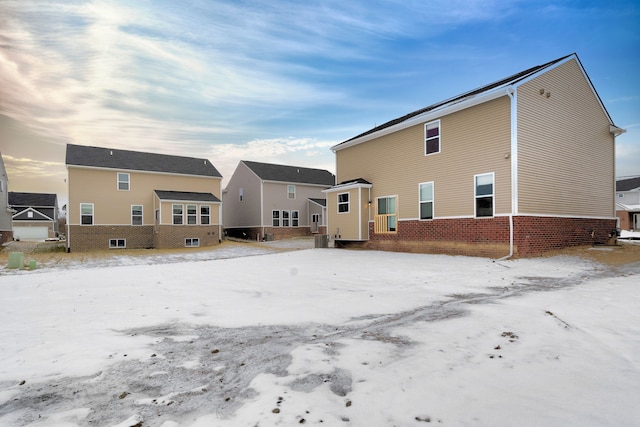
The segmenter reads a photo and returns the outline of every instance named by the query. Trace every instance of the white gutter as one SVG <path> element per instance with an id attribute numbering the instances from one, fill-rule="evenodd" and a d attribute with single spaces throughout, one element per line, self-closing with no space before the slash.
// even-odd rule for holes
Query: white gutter
<path id="1" fill-rule="evenodd" d="M 517 95 L 517 91 L 513 87 L 509 87 L 506 92 L 510 99 L 510 147 L 511 175 L 511 212 L 509 215 L 509 254 L 499 259 L 501 261 L 512 257 L 514 253 L 514 231 L 513 216 L 517 214 L 519 209 L 518 204 L 518 144 Z"/>

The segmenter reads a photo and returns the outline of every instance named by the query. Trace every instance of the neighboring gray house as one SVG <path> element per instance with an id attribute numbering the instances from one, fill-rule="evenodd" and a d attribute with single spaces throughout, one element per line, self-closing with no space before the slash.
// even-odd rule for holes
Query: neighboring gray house
<path id="1" fill-rule="evenodd" d="M 45 193 L 9 192 L 8 197 L 10 207 L 15 211 L 12 217 L 13 238 L 16 240 L 24 240 L 41 241 L 50 238 L 58 237 L 58 216 L 57 195 Z"/>
<path id="2" fill-rule="evenodd" d="M 8 197 L 8 178 L 1 153 L 0 154 L 0 243 L 3 243 L 12 240 L 12 225 L 11 220 L 12 212 L 9 206 Z"/>
<path id="3" fill-rule="evenodd" d="M 616 181 L 616 215 L 620 221 L 620 229 L 625 230 L 631 230 L 640 231 L 640 176 Z"/>
<path id="4" fill-rule="evenodd" d="M 263 163 L 242 160 L 239 163 L 223 193 L 223 220 L 225 231 L 229 236 L 251 239 L 283 238 L 310 235 L 314 233 L 326 233 L 326 198 L 323 190 L 335 184 L 335 176 L 327 170 Z"/>

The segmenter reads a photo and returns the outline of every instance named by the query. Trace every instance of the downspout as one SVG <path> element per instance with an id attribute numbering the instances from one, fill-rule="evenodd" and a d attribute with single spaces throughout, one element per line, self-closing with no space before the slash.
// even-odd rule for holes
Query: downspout
<path id="1" fill-rule="evenodd" d="M 223 229 L 222 231 L 223 223 L 223 215 L 222 202 L 220 202 L 219 205 L 219 218 L 218 222 L 219 234 L 218 232 L 219 238 L 219 243 L 222 243 L 222 235 Z"/>
<path id="2" fill-rule="evenodd" d="M 518 211 L 518 167 L 517 120 L 517 92 L 511 85 L 505 90 L 510 99 L 510 153 L 509 153 L 511 164 L 511 211 L 509 215 L 509 254 L 496 261 L 501 261 L 512 257 L 514 253 L 514 226 L 513 217 Z"/>
<path id="3" fill-rule="evenodd" d="M 260 179 L 260 210 L 259 208 L 260 214 L 260 222 L 262 231 L 261 234 L 261 238 L 265 238 L 265 227 L 264 214 L 263 209 L 264 211 L 263 194 L 263 187 L 264 181 Z"/>
<path id="4" fill-rule="evenodd" d="M 362 241 L 362 211 L 361 213 L 362 206 L 361 202 L 362 194 L 362 188 L 358 186 L 358 211 L 357 209 L 358 217 L 358 239 Z"/>

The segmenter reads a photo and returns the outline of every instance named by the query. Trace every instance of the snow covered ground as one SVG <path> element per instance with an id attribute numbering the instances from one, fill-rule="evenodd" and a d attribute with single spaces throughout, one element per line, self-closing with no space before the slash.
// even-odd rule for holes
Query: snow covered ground
<path id="1" fill-rule="evenodd" d="M 640 424 L 640 264 L 612 268 L 568 256 L 496 262 L 482 258 L 326 249 L 281 250 L 307 247 L 299 242 L 258 245 L 223 245 L 218 249 L 177 256 L 115 257 L 82 264 L 57 264 L 32 271 L 0 271 L 0 425 L 7 426 L 289 426 L 298 424 L 336 426 L 423 426 L 434 424 L 457 426 L 628 426 Z"/>

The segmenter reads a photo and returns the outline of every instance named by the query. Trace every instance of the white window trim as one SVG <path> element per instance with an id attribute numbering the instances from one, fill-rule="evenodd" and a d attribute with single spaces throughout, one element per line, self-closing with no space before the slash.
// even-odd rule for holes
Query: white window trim
<path id="1" fill-rule="evenodd" d="M 93 226 L 95 223 L 95 208 L 93 203 L 80 203 L 80 220 L 79 222 L 81 226 Z M 91 207 L 91 224 L 83 224 L 82 219 L 83 215 L 82 210 L 83 205 L 90 205 Z"/>
<path id="2" fill-rule="evenodd" d="M 200 243 L 199 238 L 195 237 L 191 238 L 185 238 L 185 247 L 199 247 L 200 245 Z M 195 240 L 195 245 L 194 243 Z"/>
<path id="3" fill-rule="evenodd" d="M 272 214 L 271 225 L 273 227 L 280 227 L 281 225 L 281 215 L 279 210 L 272 210 Z M 274 220 L 276 219 L 274 216 L 274 212 L 278 212 L 278 218 L 277 216 L 278 224 L 276 225 L 274 225 Z"/>
<path id="4" fill-rule="evenodd" d="M 300 225 L 300 217 L 299 210 L 292 210 L 290 215 L 291 227 L 299 227 Z M 296 214 L 295 218 L 295 222 L 296 220 L 298 224 L 294 225 L 294 213 Z"/>
<path id="5" fill-rule="evenodd" d="M 474 218 L 494 218 L 495 216 L 496 197 L 495 194 L 496 193 L 495 172 L 487 172 L 489 173 L 476 174 L 473 179 L 474 193 L 474 198 L 473 202 L 474 210 Z M 480 197 L 487 197 L 490 195 L 485 195 L 479 196 L 476 194 L 477 186 L 476 182 L 478 177 L 487 176 L 490 175 L 492 179 L 492 192 L 490 196 L 492 197 L 492 212 L 491 216 L 477 216 L 477 202 L 476 200 Z"/>
<path id="6" fill-rule="evenodd" d="M 125 249 L 126 247 L 126 239 L 120 238 L 111 238 L 113 239 L 109 239 L 109 249 Z M 118 245 L 118 244 L 121 240 L 124 244 L 123 246 Z M 112 244 L 112 242 L 115 242 L 115 244 Z"/>
<path id="7" fill-rule="evenodd" d="M 350 213 L 350 198 L 351 200 L 350 193 L 348 192 L 337 193 L 337 213 L 340 214 L 346 214 Z M 345 194 L 349 197 L 348 198 L 347 202 L 340 202 L 340 196 L 344 194 Z M 340 205 L 346 205 L 348 210 L 340 212 Z"/>
<path id="8" fill-rule="evenodd" d="M 243 202 L 244 193 L 243 191 L 243 187 L 239 187 L 239 202 Z"/>
<path id="9" fill-rule="evenodd" d="M 429 156 L 441 153 L 442 147 L 442 130 L 441 123 L 440 119 L 424 123 L 424 144 L 423 151 L 425 156 Z M 427 153 L 427 127 L 433 123 L 437 123 L 438 127 L 438 151 L 431 153 Z M 435 139 L 434 137 L 430 139 Z"/>
<path id="10" fill-rule="evenodd" d="M 430 181 L 426 182 L 418 183 L 418 194 L 419 198 L 418 209 L 418 219 L 422 221 L 432 221 L 435 217 L 435 185 L 434 181 Z M 420 190 L 422 185 L 426 185 L 431 183 L 432 193 L 432 198 L 430 201 L 432 205 L 432 218 L 425 219 L 421 218 L 421 206 L 423 202 L 429 202 L 421 200 L 421 194 Z"/>
<path id="11" fill-rule="evenodd" d="M 282 210 L 281 213 L 281 226 L 284 227 L 291 227 L 291 214 L 289 210 Z M 286 226 L 285 224 L 285 219 L 287 222 Z M 286 219 L 285 216 L 285 212 L 286 214 Z"/>
<path id="12" fill-rule="evenodd" d="M 199 225 L 199 206 L 196 204 L 188 203 L 190 204 L 185 204 L 184 213 L 186 220 L 184 224 L 190 226 Z M 195 214 L 189 214 L 188 210 L 190 206 L 195 208 Z M 189 223 L 189 217 L 195 217 L 195 223 Z"/>
<path id="13" fill-rule="evenodd" d="M 173 225 L 185 225 L 185 209 L 184 204 L 173 203 L 172 205 L 172 209 L 171 224 Z M 173 218 L 177 215 L 174 213 L 174 207 L 177 206 L 181 206 L 181 211 L 182 211 L 181 215 L 182 221 L 180 224 L 176 224 L 175 222 L 175 218 Z"/>
<path id="14" fill-rule="evenodd" d="M 130 191 L 131 184 L 130 181 L 130 174 L 128 173 L 121 172 L 117 172 L 117 190 L 120 191 Z M 127 186 L 127 189 L 121 189 L 120 187 L 120 183 L 123 183 L 126 182 Z M 127 179 L 126 181 L 122 181 L 120 179 L 120 175 L 124 175 L 128 178 Z"/>
<path id="15" fill-rule="evenodd" d="M 296 198 L 296 186 L 292 184 L 288 184 L 287 187 L 287 199 L 290 200 L 295 200 Z M 292 193 L 291 191 L 290 193 L 289 189 L 291 186 L 293 189 Z M 290 197 L 290 194 L 293 194 L 293 197 Z"/>
<path id="16" fill-rule="evenodd" d="M 203 225 L 211 225 L 211 205 L 199 205 L 198 209 L 199 215 L 200 224 Z M 203 207 L 207 207 L 209 212 L 208 214 L 204 215 L 202 213 L 202 209 Z M 203 217 L 207 217 L 208 218 L 208 222 L 205 224 L 203 224 L 202 219 Z"/>
<path id="17" fill-rule="evenodd" d="M 136 205 L 131 205 L 131 225 L 134 226 L 139 226 L 144 225 L 144 205 L 140 204 L 134 204 Z M 141 224 L 134 224 L 133 217 L 134 219 L 133 208 L 135 206 L 140 206 L 141 208 L 141 215 L 140 213 L 141 220 Z"/>

